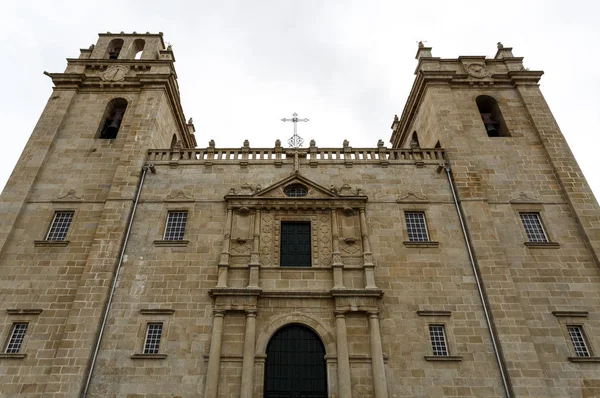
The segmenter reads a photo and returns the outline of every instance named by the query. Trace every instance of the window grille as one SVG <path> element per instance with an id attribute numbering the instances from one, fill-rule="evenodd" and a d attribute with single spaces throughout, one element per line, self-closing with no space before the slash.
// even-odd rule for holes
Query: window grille
<path id="1" fill-rule="evenodd" d="M 589 357 L 590 353 L 585 340 L 582 326 L 575 325 L 567 326 L 568 330 L 574 349 L 575 353 L 577 357 Z"/>
<path id="2" fill-rule="evenodd" d="M 444 327 L 443 325 L 429 325 L 429 331 L 432 347 L 434 357 L 435 356 L 449 356 L 448 351 Z"/>
<path id="3" fill-rule="evenodd" d="M 159 354 L 159 347 L 162 334 L 163 324 L 161 323 L 148 323 L 147 327 L 146 336 L 145 340 L 143 354 Z"/>
<path id="4" fill-rule="evenodd" d="M 281 222 L 281 228 L 280 251 L 280 266 L 288 266 L 311 267 L 311 226 L 310 222 Z"/>
<path id="5" fill-rule="evenodd" d="M 183 240 L 184 235 L 186 226 L 187 218 L 187 211 L 169 211 L 168 214 L 167 222 L 164 236 L 164 240 Z"/>
<path id="6" fill-rule="evenodd" d="M 519 213 L 522 221 L 528 238 L 530 242 L 548 242 L 548 240 L 540 220 L 539 213 Z"/>
<path id="7" fill-rule="evenodd" d="M 301 197 L 305 196 L 309 193 L 308 192 L 307 188 L 303 185 L 299 184 L 292 184 L 286 187 L 285 186 L 284 192 L 286 196 L 291 197 Z"/>
<path id="8" fill-rule="evenodd" d="M 59 211 L 56 212 L 50 228 L 46 238 L 46 240 L 51 241 L 62 241 L 66 239 L 66 236 L 72 220 L 74 212 L 72 211 Z"/>
<path id="9" fill-rule="evenodd" d="M 420 212 L 406 212 L 405 216 L 409 242 L 424 242 L 429 241 L 429 238 L 424 213 Z"/>
<path id="10" fill-rule="evenodd" d="M 14 323 L 13 326 L 12 331 L 5 350 L 5 353 L 15 354 L 19 352 L 24 339 L 25 334 L 27 330 L 28 323 Z"/>

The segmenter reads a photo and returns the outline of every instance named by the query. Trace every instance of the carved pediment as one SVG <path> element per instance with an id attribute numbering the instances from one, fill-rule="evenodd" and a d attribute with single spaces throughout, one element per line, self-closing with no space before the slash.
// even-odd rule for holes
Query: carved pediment
<path id="1" fill-rule="evenodd" d="M 285 188 L 296 183 L 307 188 L 308 193 L 304 196 L 293 197 L 293 199 L 301 200 L 306 198 L 310 199 L 325 198 L 338 198 L 342 195 L 337 194 L 336 190 L 330 190 L 320 185 L 298 173 L 295 173 L 263 189 L 259 188 L 260 184 L 257 189 L 253 189 L 248 183 L 238 189 L 234 189 L 230 190 L 229 195 L 244 196 L 250 196 L 253 198 L 284 198 L 289 197 L 284 193 Z"/>

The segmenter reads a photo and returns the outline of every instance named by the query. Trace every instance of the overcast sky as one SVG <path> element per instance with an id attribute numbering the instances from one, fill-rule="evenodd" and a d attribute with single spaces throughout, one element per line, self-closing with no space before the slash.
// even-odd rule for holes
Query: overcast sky
<path id="1" fill-rule="evenodd" d="M 210 139 L 215 139 L 217 147 L 241 147 L 245 138 L 254 147 L 272 147 L 277 137 L 284 142 L 292 135 L 292 125 L 279 121 L 295 112 L 311 121 L 299 125 L 299 134 L 306 140 L 315 139 L 319 147 L 339 147 L 346 138 L 353 147 L 374 147 L 380 138 L 389 145 L 390 127 L 394 114 L 400 115 L 413 82 L 417 41 L 422 40 L 433 47 L 433 56 L 452 58 L 462 55 L 495 55 L 497 41 L 514 48 L 514 56 L 523 56 L 525 66 L 533 70 L 545 70 L 540 86 L 595 195 L 600 195 L 600 173 L 594 169 L 600 146 L 600 81 L 599 28 L 600 2 L 596 1 L 398 1 L 172 1 L 20 1 L 4 1 L 0 18 L 0 71 L 4 79 L 1 113 L 3 142 L 0 146 L 0 188 L 4 185 L 51 93 L 52 81 L 41 72 L 63 72 L 66 65 L 65 58 L 77 58 L 81 49 L 95 43 L 99 32 L 164 32 L 164 39 L 173 45 L 185 118 L 194 117 L 198 146 L 205 147 Z"/>

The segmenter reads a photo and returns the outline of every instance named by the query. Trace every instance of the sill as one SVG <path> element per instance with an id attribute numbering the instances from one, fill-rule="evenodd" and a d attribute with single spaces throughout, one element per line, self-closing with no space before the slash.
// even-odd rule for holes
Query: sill
<path id="1" fill-rule="evenodd" d="M 417 313 L 420 316 L 444 317 L 450 317 L 451 315 L 451 311 L 439 310 L 418 310 Z"/>
<path id="2" fill-rule="evenodd" d="M 168 247 L 174 247 L 187 246 L 189 242 L 188 240 L 156 240 L 153 242 L 155 246 Z"/>
<path id="3" fill-rule="evenodd" d="M 166 359 L 167 355 L 165 354 L 148 354 L 136 353 L 138 354 L 134 354 L 129 358 L 134 359 L 157 359 L 159 360 Z"/>
<path id="4" fill-rule="evenodd" d="M 37 247 L 64 247 L 68 245 L 70 241 L 66 240 L 58 241 L 38 240 L 34 240 L 34 246 Z"/>
<path id="5" fill-rule="evenodd" d="M 28 354 L 16 353 L 0 353 L 0 359 L 24 359 L 27 355 Z"/>
<path id="6" fill-rule="evenodd" d="M 600 357 L 596 356 L 584 357 L 573 356 L 575 357 L 568 357 L 569 361 L 572 362 L 589 362 L 600 363 Z"/>
<path id="7" fill-rule="evenodd" d="M 457 362 L 462 361 L 463 357 L 462 356 L 450 355 L 444 356 L 438 355 L 440 356 L 432 355 L 427 355 L 424 357 L 426 361 L 440 361 Z"/>
<path id="8" fill-rule="evenodd" d="M 153 309 L 140 309 L 140 313 L 144 315 L 170 315 L 174 313 L 176 311 L 173 309 L 165 309 L 155 308 Z"/>
<path id="9" fill-rule="evenodd" d="M 9 315 L 38 315 L 42 313 L 44 309 L 8 309 L 6 310 Z"/>
<path id="10" fill-rule="evenodd" d="M 552 311 L 552 314 L 557 317 L 588 317 L 589 312 L 587 311 Z"/>
<path id="11" fill-rule="evenodd" d="M 435 241 L 404 241 L 403 243 L 406 247 L 425 248 L 432 248 L 437 247 L 439 246 L 439 242 Z"/>
<path id="12" fill-rule="evenodd" d="M 531 248 L 535 249 L 539 249 L 550 248 L 555 249 L 560 247 L 560 244 L 556 242 L 525 242 L 525 246 Z"/>

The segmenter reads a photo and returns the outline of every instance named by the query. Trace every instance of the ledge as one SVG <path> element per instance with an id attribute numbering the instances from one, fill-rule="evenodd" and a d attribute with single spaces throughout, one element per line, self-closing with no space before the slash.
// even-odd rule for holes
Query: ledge
<path id="1" fill-rule="evenodd" d="M 58 241 L 38 240 L 34 240 L 34 246 L 37 247 L 64 247 L 68 245 L 70 241 L 66 240 Z"/>
<path id="2" fill-rule="evenodd" d="M 24 359 L 27 355 L 28 354 L 14 353 L 0 353 L 0 359 Z"/>
<path id="3" fill-rule="evenodd" d="M 8 309 L 6 310 L 9 315 L 37 315 L 42 313 L 44 311 L 41 309 Z"/>
<path id="4" fill-rule="evenodd" d="M 165 354 L 147 354 L 137 353 L 139 354 L 134 354 L 129 358 L 134 359 L 157 359 L 159 360 L 166 359 L 167 355 Z"/>
<path id="5" fill-rule="evenodd" d="M 462 361 L 463 357 L 461 356 L 451 355 L 443 356 L 429 355 L 424 356 L 424 357 L 426 361 L 442 361 L 457 362 Z"/>
<path id="6" fill-rule="evenodd" d="M 156 240 L 153 242 L 155 246 L 168 247 L 174 247 L 187 246 L 189 242 L 188 240 Z"/>
<path id="7" fill-rule="evenodd" d="M 417 241 L 404 241 L 403 243 L 406 247 L 423 248 L 432 248 L 440 246 L 438 241 L 421 241 L 423 242 Z"/>
<path id="8" fill-rule="evenodd" d="M 155 309 L 140 309 L 140 313 L 144 315 L 170 315 L 174 313 L 176 311 L 173 309 L 163 309 L 157 308 Z"/>
<path id="9" fill-rule="evenodd" d="M 418 310 L 417 313 L 420 316 L 444 317 L 450 317 L 451 315 L 451 311 L 441 310 Z"/>
<path id="10" fill-rule="evenodd" d="M 588 311 L 560 311 L 556 310 L 558 311 L 552 311 L 552 314 L 557 317 L 587 317 L 588 315 Z"/>
<path id="11" fill-rule="evenodd" d="M 577 356 L 573 357 L 568 357 L 568 360 L 571 362 L 589 362 L 600 363 L 600 357 L 596 356 L 584 357 L 580 357 Z"/>
<path id="12" fill-rule="evenodd" d="M 531 248 L 535 249 L 539 249 L 550 248 L 555 249 L 560 247 L 560 244 L 556 242 L 524 242 L 525 246 Z"/>

